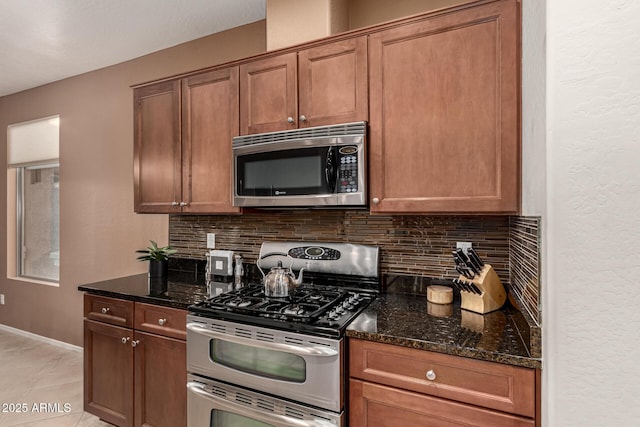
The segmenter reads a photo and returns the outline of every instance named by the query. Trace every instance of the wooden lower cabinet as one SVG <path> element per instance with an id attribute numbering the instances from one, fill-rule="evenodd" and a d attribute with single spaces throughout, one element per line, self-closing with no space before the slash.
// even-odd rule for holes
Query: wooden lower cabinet
<path id="1" fill-rule="evenodd" d="M 186 425 L 186 341 L 169 335 L 181 337 L 186 327 L 186 311 L 90 295 L 85 295 L 84 346 L 84 410 L 116 426 L 178 427 Z M 136 329 L 118 326 L 108 323 L 113 320 L 105 315 L 102 321 L 91 320 L 88 316 L 95 312 L 97 301 L 102 305 L 111 303 L 120 307 L 123 302 L 129 304 L 130 312 L 120 313 L 123 317 L 133 319 L 135 315 L 143 318 L 135 320 Z M 153 326 L 151 320 L 158 316 L 157 324 L 162 327 Z M 153 329 L 154 333 L 144 332 L 136 328 Z M 114 317 L 113 323 L 120 318 Z"/>
<path id="2" fill-rule="evenodd" d="M 134 350 L 135 426 L 186 426 L 186 399 L 186 345 L 185 341 L 160 336 L 136 331 L 135 338 L 138 343 Z"/>
<path id="3" fill-rule="evenodd" d="M 349 339 L 349 416 L 350 426 L 386 427 L 405 426 L 485 426 L 490 427 L 513 426 L 535 426 L 539 414 L 536 401 L 538 384 L 535 370 L 386 344 L 354 339 Z"/>
<path id="4" fill-rule="evenodd" d="M 534 426 L 534 421 L 529 419 L 434 397 L 353 379 L 350 382 L 350 398 L 349 419 L 351 427 L 386 427 L 409 426 L 441 427 L 452 426 L 485 426 L 489 427 L 516 426 Z"/>
<path id="5" fill-rule="evenodd" d="M 84 409 L 106 421 L 118 426 L 133 426 L 133 355 L 134 349 L 131 345 L 133 330 L 90 320 L 84 320 Z"/>

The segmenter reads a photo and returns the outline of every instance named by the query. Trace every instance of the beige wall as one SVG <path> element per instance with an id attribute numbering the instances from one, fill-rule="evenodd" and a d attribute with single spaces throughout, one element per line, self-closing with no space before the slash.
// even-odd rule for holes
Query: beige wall
<path id="1" fill-rule="evenodd" d="M 60 172 L 61 254 L 60 287 L 55 287 L 7 279 L 6 253 L 0 257 L 0 293 L 5 294 L 6 304 L 0 306 L 0 323 L 76 345 L 82 345 L 82 294 L 76 290 L 79 284 L 144 272 L 147 266 L 136 261 L 134 251 L 146 246 L 150 238 L 162 243 L 168 241 L 168 217 L 164 215 L 138 215 L 133 212 L 133 114 L 131 85 L 209 66 L 260 53 L 265 51 L 265 22 L 261 21 L 155 53 L 130 61 L 12 95 L 0 98 L 0 145 L 6 147 L 6 128 L 10 124 L 56 114 L 60 114 Z M 5 243 L 8 237 L 6 209 L 0 209 L 0 240 Z M 0 199 L 7 200 L 7 174 L 1 174 Z M 0 149 L 0 162 L 6 165 L 6 148 Z"/>
<path id="2" fill-rule="evenodd" d="M 471 0 L 396 0 L 392 1 L 386 0 L 349 0 L 349 29 L 356 29 L 411 15 L 438 9 L 449 6 L 468 2 Z"/>

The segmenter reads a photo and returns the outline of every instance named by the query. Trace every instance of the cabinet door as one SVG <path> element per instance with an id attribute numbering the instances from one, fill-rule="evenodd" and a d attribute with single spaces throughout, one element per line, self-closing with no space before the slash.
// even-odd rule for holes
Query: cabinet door
<path id="1" fill-rule="evenodd" d="M 135 403 L 135 421 L 136 426 L 173 427 L 186 426 L 186 382 L 186 345 L 184 341 L 136 331 L 135 336 Z"/>
<path id="2" fill-rule="evenodd" d="M 294 52 L 251 62 L 240 66 L 240 130 L 242 135 L 247 134 L 292 129 L 297 128 L 298 101 L 297 96 L 297 56 Z"/>
<path id="3" fill-rule="evenodd" d="M 238 135 L 239 127 L 239 107 L 238 66 L 227 69 L 203 73 L 184 79 L 182 85 L 183 118 L 182 123 L 182 202 L 186 204 L 181 211 L 189 213 L 239 213 L 239 208 L 232 207 L 232 154 L 231 150 L 233 137 Z"/>
<path id="4" fill-rule="evenodd" d="M 134 211 L 141 213 L 168 213 L 180 211 L 179 203 L 181 199 L 180 108 L 180 81 L 170 81 L 134 89 Z"/>
<path id="5" fill-rule="evenodd" d="M 423 395 L 394 388 L 357 380 L 350 380 L 350 398 L 349 415 L 350 427 L 386 427 L 409 426 L 439 427 L 460 426 L 514 427 L 534 426 L 533 420 L 446 400 Z"/>
<path id="6" fill-rule="evenodd" d="M 368 116 L 367 57 L 367 36 L 345 40 L 300 51 L 298 57 L 299 77 L 299 126 L 316 126 L 367 120 Z"/>
<path id="7" fill-rule="evenodd" d="M 517 212 L 520 204 L 519 73 L 519 10 L 515 1 L 501 1 L 440 15 L 371 35 L 370 40 L 370 177 L 371 211 L 378 213 L 408 212 L 413 213 L 446 212 Z"/>
<path id="8" fill-rule="evenodd" d="M 133 348 L 130 343 L 133 338 L 133 330 L 105 324 L 85 319 L 84 324 L 84 410 L 93 414 L 117 426 L 133 426 Z"/>

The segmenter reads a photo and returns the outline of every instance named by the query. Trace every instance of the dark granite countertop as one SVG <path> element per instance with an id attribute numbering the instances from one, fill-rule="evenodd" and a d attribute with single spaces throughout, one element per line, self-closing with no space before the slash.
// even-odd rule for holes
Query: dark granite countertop
<path id="1" fill-rule="evenodd" d="M 446 284 L 446 282 L 423 277 L 394 275 L 384 277 L 383 291 L 379 297 L 349 325 L 345 334 L 350 337 L 466 357 L 531 368 L 541 368 L 541 359 L 531 356 L 530 348 L 523 337 L 529 335 L 521 329 L 527 324 L 518 310 L 508 304 L 500 310 L 482 315 L 460 309 L 460 294 L 454 291 L 454 304 L 442 305 L 429 303 L 426 299 L 426 287 L 432 284 Z M 205 299 L 207 292 L 203 274 L 193 271 L 170 270 L 166 292 L 150 294 L 147 273 L 102 281 L 78 286 L 78 290 L 97 295 L 172 307 L 186 310 L 191 305 Z"/>
<path id="2" fill-rule="evenodd" d="M 170 271 L 165 292 L 150 292 L 149 281 L 147 273 L 119 278 L 102 281 L 78 286 L 78 290 L 87 292 L 91 294 L 165 306 L 187 310 L 188 306 L 201 301 L 205 299 L 207 292 L 203 274 L 201 280 L 193 272 L 178 272 Z"/>
<path id="3" fill-rule="evenodd" d="M 508 304 L 500 310 L 482 315 L 460 309 L 460 293 L 454 294 L 454 304 L 443 305 L 433 304 L 426 300 L 426 289 L 428 285 L 445 283 L 433 279 L 409 276 L 388 276 L 385 280 L 383 293 L 347 327 L 346 335 L 349 337 L 466 357 L 531 368 L 541 368 L 541 360 L 531 356 L 522 334 L 518 327 L 522 322 L 517 317 L 521 315 L 518 310 Z"/>

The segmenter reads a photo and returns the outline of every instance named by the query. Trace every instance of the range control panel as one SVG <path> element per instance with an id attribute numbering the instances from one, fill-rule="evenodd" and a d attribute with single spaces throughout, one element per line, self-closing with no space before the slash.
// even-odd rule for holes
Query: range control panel
<path id="1" fill-rule="evenodd" d="M 338 160 L 339 164 L 338 169 L 338 193 L 349 193 L 358 191 L 358 160 L 357 158 L 358 150 L 357 146 L 353 146 L 352 145 L 341 147 L 338 151 Z"/>
<path id="2" fill-rule="evenodd" d="M 288 255 L 294 258 L 312 260 L 336 260 L 340 259 L 341 253 L 337 250 L 329 248 L 317 246 L 305 246 L 303 247 L 297 247 L 293 248 L 288 251 Z"/>

